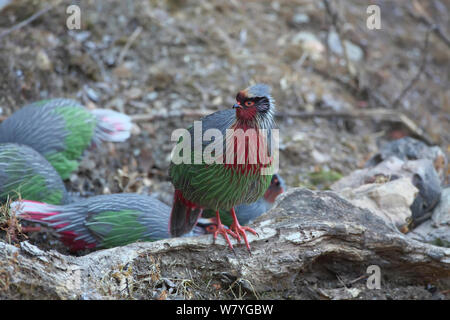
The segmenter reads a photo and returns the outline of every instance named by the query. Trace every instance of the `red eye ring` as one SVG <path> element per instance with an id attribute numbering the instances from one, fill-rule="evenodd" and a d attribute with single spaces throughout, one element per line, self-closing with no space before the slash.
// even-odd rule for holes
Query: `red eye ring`
<path id="1" fill-rule="evenodd" d="M 209 233 L 213 233 L 217 230 L 217 226 L 213 224 L 209 225 L 206 227 L 207 232 Z"/>
<path id="2" fill-rule="evenodd" d="M 254 105 L 254 101 L 251 101 L 249 100 L 244 102 L 245 106 L 250 107 Z"/>

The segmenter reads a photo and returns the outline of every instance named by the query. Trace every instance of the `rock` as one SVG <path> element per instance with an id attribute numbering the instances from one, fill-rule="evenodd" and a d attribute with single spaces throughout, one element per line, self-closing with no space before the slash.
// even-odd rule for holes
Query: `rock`
<path id="1" fill-rule="evenodd" d="M 338 98 L 328 93 L 325 93 L 322 97 L 322 103 L 324 107 L 329 108 L 333 110 L 338 112 L 341 111 L 349 111 L 353 109 L 353 106 L 349 103 Z"/>
<path id="2" fill-rule="evenodd" d="M 99 66 L 95 60 L 87 53 L 82 52 L 78 47 L 73 47 L 73 48 L 69 46 L 67 49 L 69 51 L 70 55 L 68 62 L 69 66 L 77 67 L 88 77 L 93 80 L 97 81 L 101 81 L 101 70 Z"/>
<path id="3" fill-rule="evenodd" d="M 105 107 L 108 109 L 115 109 L 119 111 L 120 112 L 125 113 L 125 107 L 124 109 L 125 103 L 125 101 L 121 98 L 114 98 L 114 99 L 106 103 Z"/>
<path id="4" fill-rule="evenodd" d="M 448 186 L 442 191 L 441 196 L 441 198 L 439 203 L 433 211 L 432 220 L 435 225 L 446 225 L 450 226 L 450 186 Z M 450 232 L 449 235 L 450 237 Z"/>
<path id="5" fill-rule="evenodd" d="M 382 161 L 394 156 L 402 160 L 408 160 L 427 159 L 431 160 L 442 182 L 445 180 L 446 170 L 448 163 L 447 158 L 439 146 L 429 146 L 423 142 L 410 137 L 405 137 L 403 138 L 385 143 L 380 147 L 380 151 L 366 163 L 366 167 L 372 167 L 378 164 Z"/>
<path id="6" fill-rule="evenodd" d="M 319 291 L 323 296 L 332 300 L 347 300 L 358 297 L 361 291 L 359 289 L 355 288 L 350 288 L 350 289 L 343 287 L 345 288 L 331 289 L 320 289 Z"/>
<path id="7" fill-rule="evenodd" d="M 292 42 L 295 45 L 300 43 L 302 50 L 310 56 L 312 60 L 318 60 L 322 59 L 325 52 L 325 47 L 321 42 L 313 33 L 309 32 L 299 32 L 293 37 Z"/>
<path id="8" fill-rule="evenodd" d="M 128 63 L 129 62 L 125 62 L 120 65 L 114 68 L 113 70 L 113 74 L 119 78 L 125 79 L 126 78 L 131 78 L 133 73 L 132 68 L 132 64 Z"/>
<path id="9" fill-rule="evenodd" d="M 307 14 L 303 13 L 296 13 L 292 18 L 292 22 L 295 24 L 307 24 L 310 20 L 309 16 Z"/>
<path id="10" fill-rule="evenodd" d="M 130 88 L 130 89 L 125 91 L 124 94 L 127 99 L 132 100 L 138 99 L 141 98 L 142 94 L 142 90 L 140 88 L 134 87 L 135 88 Z"/>
<path id="11" fill-rule="evenodd" d="M 313 158 L 315 162 L 316 163 L 320 163 L 318 164 L 325 163 L 331 161 L 331 158 L 328 154 L 322 153 L 319 151 L 315 149 L 313 151 L 312 149 L 311 155 Z"/>
<path id="12" fill-rule="evenodd" d="M 145 100 L 149 101 L 153 101 L 157 99 L 158 97 L 158 92 L 154 91 L 149 93 L 145 96 Z"/>
<path id="13" fill-rule="evenodd" d="M 363 50 L 358 46 L 347 40 L 344 40 L 344 44 L 346 48 L 347 54 L 349 59 L 355 61 L 360 61 L 363 59 L 364 55 Z M 344 53 L 339 36 L 335 31 L 331 31 L 329 34 L 328 39 L 328 44 L 332 52 L 340 56 L 344 56 Z"/>
<path id="14" fill-rule="evenodd" d="M 98 102 L 99 100 L 99 95 L 96 90 L 93 89 L 87 85 L 84 85 L 83 89 L 89 99 L 94 102 Z"/>
<path id="15" fill-rule="evenodd" d="M 365 184 L 374 182 L 385 183 L 402 177 L 408 178 L 411 182 L 419 191 L 410 207 L 412 223 L 408 228 L 416 226 L 431 216 L 431 211 L 439 201 L 441 191 L 440 182 L 432 162 L 428 159 L 412 160 L 403 161 L 395 157 L 391 157 L 376 165 L 375 167 L 357 170 L 331 185 L 331 189 L 340 192 L 346 188 L 357 188 Z"/>
<path id="16" fill-rule="evenodd" d="M 448 188 L 443 189 L 440 202 L 433 211 L 433 216 L 432 214 L 431 220 L 427 221 L 419 226 L 410 233 L 409 232 L 408 237 L 425 242 L 427 242 L 446 247 L 450 247 L 450 187 L 446 187 Z"/>
<path id="17" fill-rule="evenodd" d="M 236 245 L 235 253 L 228 249 L 225 241 L 220 236 L 213 245 L 211 235 L 183 238 L 175 238 L 152 242 L 136 243 L 121 247 L 97 251 L 83 256 L 68 256 L 52 251 L 44 251 L 24 241 L 19 247 L 0 242 L 0 269 L 6 282 L 0 293 L 0 297 L 55 299 L 144 299 L 160 297 L 159 289 L 163 286 L 175 288 L 164 297 L 168 299 L 198 298 L 206 292 L 217 297 L 226 297 L 230 290 L 243 290 L 246 298 L 277 295 L 282 297 L 292 295 L 307 298 L 327 297 L 331 299 L 357 299 L 368 289 L 363 286 L 348 290 L 344 288 L 337 274 L 354 280 L 371 265 L 379 266 L 383 279 L 389 279 L 389 285 L 385 290 L 383 281 L 379 295 L 387 295 L 393 285 L 407 286 L 428 283 L 441 283 L 444 287 L 450 285 L 450 249 L 422 243 L 408 238 L 388 226 L 384 221 L 368 210 L 357 207 L 332 192 L 314 192 L 306 189 L 296 188 L 288 191 L 279 197 L 274 208 L 257 219 L 253 225 L 259 236 L 248 235 L 253 252 L 250 256 L 242 244 Z M 314 278 L 314 286 L 304 284 Z M 186 281 L 192 285 L 186 286 Z"/>
<path id="18" fill-rule="evenodd" d="M 440 201 L 441 191 L 440 181 L 431 161 L 424 158 L 423 160 L 407 161 L 404 168 L 414 173 L 412 180 L 413 184 L 419 189 L 419 193 L 411 207 L 412 217 L 414 221 L 415 225 L 417 225 L 431 216 L 431 211 L 437 204 Z M 430 213 L 427 216 L 426 213 Z"/>
<path id="19" fill-rule="evenodd" d="M 37 68 L 43 71 L 48 71 L 52 70 L 53 67 L 51 62 L 47 54 L 44 50 L 41 49 L 40 51 L 39 49 L 36 55 L 36 64 Z"/>
<path id="20" fill-rule="evenodd" d="M 409 178 L 402 178 L 384 183 L 371 183 L 362 185 L 356 188 L 346 188 L 340 191 L 341 195 L 355 205 L 369 210 L 381 218 L 395 229 L 399 228 L 407 222 L 407 219 L 411 217 L 411 212 L 410 207 L 414 201 L 419 190 L 414 186 Z"/>
<path id="21" fill-rule="evenodd" d="M 69 30 L 68 32 L 69 36 L 73 37 L 75 39 L 80 42 L 84 42 L 91 37 L 91 32 L 89 31 L 77 31 Z"/>

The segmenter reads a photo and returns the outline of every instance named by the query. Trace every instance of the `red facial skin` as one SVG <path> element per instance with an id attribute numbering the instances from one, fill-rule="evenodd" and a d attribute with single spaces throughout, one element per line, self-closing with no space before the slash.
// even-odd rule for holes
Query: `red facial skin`
<path id="1" fill-rule="evenodd" d="M 241 102 L 236 103 L 241 106 L 241 108 L 237 108 L 236 111 L 237 118 L 238 118 L 245 121 L 249 121 L 255 118 L 255 117 L 257 113 L 257 109 L 254 105 L 249 107 L 242 107 L 240 103 Z"/>
<path id="2" fill-rule="evenodd" d="M 265 192 L 264 196 L 265 200 L 269 202 L 270 203 L 274 203 L 278 195 L 279 195 L 284 192 L 284 190 L 279 181 L 275 176 L 274 178 L 271 182 L 271 184 L 267 191 Z"/>

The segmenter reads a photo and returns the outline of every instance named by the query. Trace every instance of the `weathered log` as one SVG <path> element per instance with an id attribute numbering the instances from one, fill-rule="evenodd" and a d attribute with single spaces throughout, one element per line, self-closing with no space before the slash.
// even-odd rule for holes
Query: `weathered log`
<path id="1" fill-rule="evenodd" d="M 333 192 L 321 192 L 298 188 L 290 190 L 278 199 L 278 205 L 260 218 L 253 225 L 260 237 L 249 235 L 252 251 L 250 255 L 243 245 L 236 245 L 234 254 L 220 238 L 213 245 L 211 236 L 170 239 L 146 243 L 136 243 L 121 247 L 97 251 L 80 257 L 63 255 L 55 251 L 45 252 L 27 242 L 22 242 L 18 247 L 0 242 L 0 297 L 7 298 L 102 299 L 133 298 L 291 298 L 364 298 L 366 268 L 371 265 L 379 265 L 381 272 L 381 290 L 398 286 L 424 286 L 429 282 L 444 288 L 450 284 L 450 249 L 422 243 L 408 238 L 386 225 L 384 221 L 369 211 L 356 207 Z M 363 279 L 356 288 L 358 278 Z"/>

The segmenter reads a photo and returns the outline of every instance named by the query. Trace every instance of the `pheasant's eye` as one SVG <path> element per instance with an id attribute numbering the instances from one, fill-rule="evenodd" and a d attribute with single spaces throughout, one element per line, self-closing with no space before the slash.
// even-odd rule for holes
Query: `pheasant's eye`
<path id="1" fill-rule="evenodd" d="M 213 233 L 217 230 L 217 226 L 213 224 L 208 226 L 207 227 L 206 229 L 208 233 Z"/>
<path id="2" fill-rule="evenodd" d="M 254 105 L 254 101 L 251 101 L 249 100 L 244 102 L 245 106 L 250 107 Z"/>

